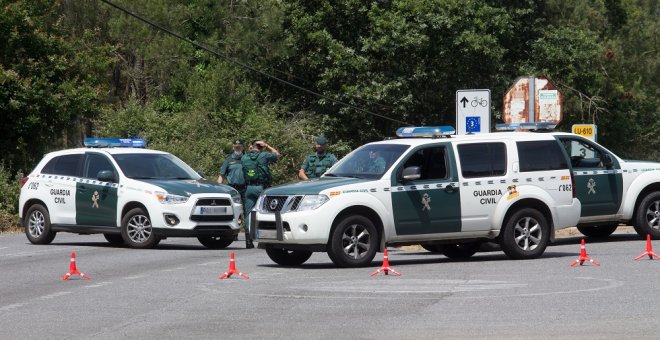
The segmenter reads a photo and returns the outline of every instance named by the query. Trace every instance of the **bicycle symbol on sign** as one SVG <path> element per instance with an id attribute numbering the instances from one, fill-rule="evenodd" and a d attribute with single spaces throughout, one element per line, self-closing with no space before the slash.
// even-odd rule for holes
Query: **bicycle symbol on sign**
<path id="1" fill-rule="evenodd" d="M 484 98 L 480 98 L 476 96 L 475 96 L 473 100 L 470 103 L 472 107 L 477 107 L 478 105 L 484 107 L 485 107 L 488 105 L 488 101 Z"/>

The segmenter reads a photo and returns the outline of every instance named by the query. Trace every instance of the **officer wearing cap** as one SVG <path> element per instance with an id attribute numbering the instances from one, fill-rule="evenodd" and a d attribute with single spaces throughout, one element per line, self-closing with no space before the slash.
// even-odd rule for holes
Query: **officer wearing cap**
<path id="1" fill-rule="evenodd" d="M 309 155 L 301 165 L 298 175 L 299 179 L 305 180 L 317 178 L 324 174 L 324 173 L 338 161 L 334 154 L 326 152 L 327 140 L 324 136 L 319 136 L 315 141 L 315 148 L 316 152 Z"/>
<path id="2" fill-rule="evenodd" d="M 251 144 L 249 152 L 242 157 L 241 161 L 243 168 L 244 177 L 247 185 L 244 204 L 246 219 L 246 248 L 254 248 L 252 240 L 249 234 L 250 220 L 250 212 L 254 207 L 260 195 L 266 188 L 270 186 L 272 177 L 270 171 L 269 164 L 276 161 L 280 157 L 280 153 L 276 149 L 265 142 L 260 140 L 256 140 Z"/>
<path id="3" fill-rule="evenodd" d="M 232 187 L 238 191 L 240 195 L 242 204 L 245 202 L 246 183 L 244 177 L 241 159 L 243 155 L 243 142 L 239 139 L 235 139 L 232 146 L 233 152 L 225 158 L 221 166 L 218 179 L 218 183 L 223 183 Z"/>

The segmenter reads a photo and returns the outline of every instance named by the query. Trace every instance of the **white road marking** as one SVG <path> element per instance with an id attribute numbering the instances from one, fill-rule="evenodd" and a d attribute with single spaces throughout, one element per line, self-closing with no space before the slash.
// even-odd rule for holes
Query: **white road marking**
<path id="1" fill-rule="evenodd" d="M 135 276 L 130 276 L 123 278 L 126 280 L 133 280 L 143 278 L 147 276 L 145 275 L 133 275 Z"/>
<path id="2" fill-rule="evenodd" d="M 24 304 L 20 303 L 14 303 L 16 304 L 12 304 L 0 307 L 0 312 L 9 311 L 24 306 Z"/>
<path id="3" fill-rule="evenodd" d="M 43 295 L 45 296 L 38 297 L 38 299 L 43 300 L 51 299 L 57 297 L 67 295 L 72 293 L 68 291 L 63 291 L 61 292 L 54 293 L 47 295 Z"/>
<path id="4" fill-rule="evenodd" d="M 108 281 L 103 281 L 105 282 L 100 282 L 96 284 L 85 286 L 85 288 L 96 288 L 106 286 L 112 284 L 112 282 Z"/>
<path id="5" fill-rule="evenodd" d="M 24 252 L 16 253 L 4 254 L 1 256 L 6 257 L 13 257 L 28 256 L 42 254 L 46 253 L 59 252 L 65 253 L 69 252 L 70 253 L 67 249 L 67 251 L 63 251 L 62 249 L 47 249 L 45 250 L 36 251 Z"/>
<path id="6" fill-rule="evenodd" d="M 217 265 L 224 263 L 225 262 L 216 261 L 212 261 L 214 262 L 207 262 L 199 264 L 198 265 L 198 266 L 202 266 Z"/>

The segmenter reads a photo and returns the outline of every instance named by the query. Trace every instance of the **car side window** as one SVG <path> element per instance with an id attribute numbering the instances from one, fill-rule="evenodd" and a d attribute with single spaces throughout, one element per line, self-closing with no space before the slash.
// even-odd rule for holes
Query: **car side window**
<path id="1" fill-rule="evenodd" d="M 521 172 L 543 171 L 554 170 L 568 169 L 568 164 L 566 158 L 562 152 L 559 144 L 554 140 L 548 140 L 544 141 L 532 141 L 516 142 Z"/>
<path id="2" fill-rule="evenodd" d="M 504 143 L 494 142 L 490 143 L 481 143 L 461 144 L 457 146 L 462 174 L 464 178 L 487 177 L 502 176 L 506 174 L 506 166 L 507 162 L 506 153 L 506 147 Z"/>
<path id="3" fill-rule="evenodd" d="M 572 139 L 561 139 L 562 143 L 571 160 L 572 167 L 577 169 L 584 168 L 592 169 L 597 168 L 606 169 L 603 161 L 601 152 L 591 145 L 583 141 Z"/>
<path id="4" fill-rule="evenodd" d="M 446 147 L 442 146 L 435 146 L 418 150 L 409 157 L 404 164 L 404 168 L 412 166 L 417 166 L 421 168 L 421 176 L 419 180 L 423 180 L 444 179 L 448 178 Z"/>
<path id="5" fill-rule="evenodd" d="M 100 171 L 103 171 L 107 170 L 112 171 L 116 176 L 116 173 L 112 164 L 106 156 L 100 154 L 94 153 L 87 153 L 86 156 L 83 171 L 83 178 L 89 178 L 96 179 Z"/>
<path id="6" fill-rule="evenodd" d="M 46 174 L 61 175 L 77 177 L 79 173 L 78 171 L 82 157 L 82 154 L 72 154 L 70 155 L 64 155 L 55 157 L 49 161 L 46 165 L 42 170 L 42 173 Z"/>

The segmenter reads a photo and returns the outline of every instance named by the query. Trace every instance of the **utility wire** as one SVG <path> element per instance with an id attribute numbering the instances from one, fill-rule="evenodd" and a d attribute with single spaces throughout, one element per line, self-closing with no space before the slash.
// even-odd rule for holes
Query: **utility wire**
<path id="1" fill-rule="evenodd" d="M 217 56 L 229 62 L 240 66 L 266 77 L 304 92 L 353 109 L 375 116 L 388 120 L 406 125 L 413 125 L 408 123 L 376 113 L 370 111 L 319 93 L 297 85 L 273 75 L 260 70 L 252 66 L 224 55 L 202 44 L 187 38 L 152 21 L 137 14 L 132 12 L 127 9 L 107 0 L 99 0 L 102 2 L 157 29 L 186 42 L 192 45 Z"/>

